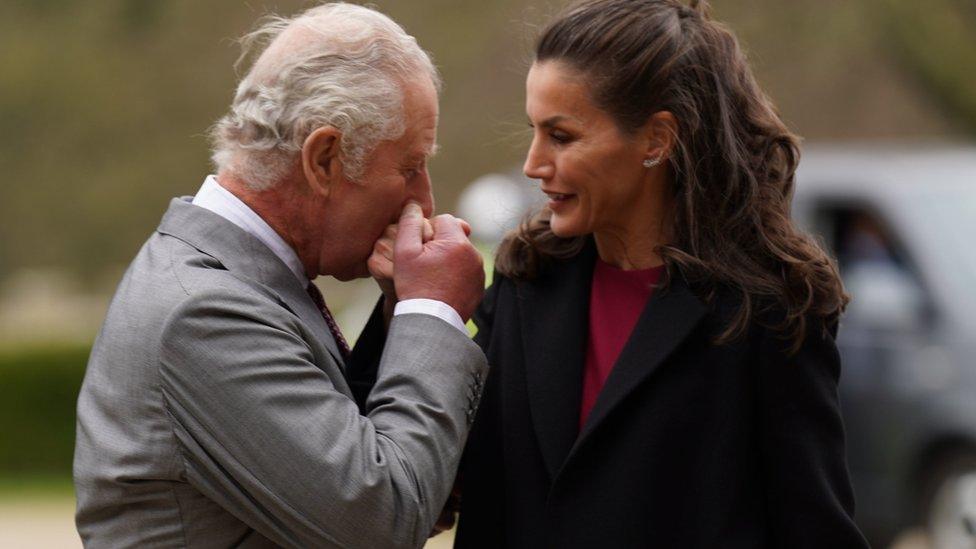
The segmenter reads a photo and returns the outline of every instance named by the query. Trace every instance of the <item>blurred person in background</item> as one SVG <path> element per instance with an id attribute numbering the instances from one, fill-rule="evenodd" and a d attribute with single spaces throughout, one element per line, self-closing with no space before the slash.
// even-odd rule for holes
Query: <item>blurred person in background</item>
<path id="1" fill-rule="evenodd" d="M 791 222 L 790 204 L 799 156 L 798 139 L 784 124 L 754 78 L 734 34 L 710 17 L 705 1 L 647 0 L 588 0 L 572 5 L 542 32 L 527 79 L 526 109 L 534 137 L 523 169 L 549 197 L 547 206 L 504 240 L 497 254 L 495 279 L 475 317 L 478 341 L 492 366 L 460 472 L 461 512 L 456 547 L 706 547 L 859 548 L 867 545 L 853 521 L 854 504 L 845 455 L 844 429 L 836 395 L 840 366 L 834 336 L 847 299 L 834 262 Z"/>
<path id="2" fill-rule="evenodd" d="M 433 202 L 426 162 L 436 143 L 439 77 L 426 53 L 396 23 L 376 11 L 348 4 L 325 4 L 290 19 L 272 18 L 246 39 L 247 45 L 267 44 L 239 86 L 229 113 L 213 129 L 216 176 L 207 177 L 196 196 L 173 199 L 161 222 L 125 273 L 92 352 L 79 399 L 74 475 L 78 501 L 76 523 L 86 547 L 179 546 L 220 547 L 415 547 L 423 545 L 448 494 L 471 421 L 486 367 L 484 356 L 463 327 L 483 294 L 484 278 L 480 257 L 465 235 L 461 222 L 450 216 L 436 216 L 426 237 L 424 217 L 432 214 Z M 350 352 L 312 279 L 321 274 L 344 280 L 367 275 L 367 260 L 386 226 L 399 220 L 394 288 L 401 301 L 377 307 L 370 333 Z M 355 388 L 346 374 L 358 361 L 379 362 L 375 386 Z"/>

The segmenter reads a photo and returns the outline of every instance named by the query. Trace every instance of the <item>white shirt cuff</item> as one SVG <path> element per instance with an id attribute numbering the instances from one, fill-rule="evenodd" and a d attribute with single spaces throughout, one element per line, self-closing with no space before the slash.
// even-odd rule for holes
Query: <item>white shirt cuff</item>
<path id="1" fill-rule="evenodd" d="M 458 312 L 452 307 L 443 302 L 437 300 L 416 298 L 417 299 L 408 299 L 397 303 L 394 310 L 394 316 L 415 313 L 432 315 L 450 324 L 462 332 L 467 335 L 468 331 Z"/>

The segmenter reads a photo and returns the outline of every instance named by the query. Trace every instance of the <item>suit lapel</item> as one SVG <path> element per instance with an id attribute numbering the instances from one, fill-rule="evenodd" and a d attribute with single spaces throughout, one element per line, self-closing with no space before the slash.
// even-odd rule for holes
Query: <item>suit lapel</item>
<path id="1" fill-rule="evenodd" d="M 229 271 L 236 275 L 252 279 L 273 290 L 281 300 L 303 323 L 334 359 L 340 370 L 344 370 L 344 362 L 332 334 L 313 301 L 294 274 L 272 251 L 259 240 L 217 214 L 191 204 L 188 197 L 173 199 L 157 230 L 161 233 L 176 237 L 219 261 Z M 333 380 L 339 386 L 346 385 L 345 379 Z"/>
<path id="2" fill-rule="evenodd" d="M 294 283 L 282 288 L 277 288 L 280 296 L 287 306 L 309 327 L 332 356 L 343 372 L 345 371 L 345 364 L 334 337 L 321 313 L 304 288 L 303 289 L 295 278 Z"/>
<path id="3" fill-rule="evenodd" d="M 585 355 L 590 289 L 595 253 L 591 243 L 573 259 L 553 265 L 544 276 L 529 283 L 520 283 L 518 287 L 527 387 L 532 422 L 550 478 L 555 478 L 577 436 L 581 395 L 581 382 Z"/>
<path id="4" fill-rule="evenodd" d="M 655 372 L 665 360 L 691 332 L 706 313 L 706 306 L 691 292 L 681 275 L 674 275 L 667 290 L 656 291 L 648 302 L 598 397 L 594 406 L 568 457 L 567 462 L 607 418 L 611 411 L 641 383 Z"/>

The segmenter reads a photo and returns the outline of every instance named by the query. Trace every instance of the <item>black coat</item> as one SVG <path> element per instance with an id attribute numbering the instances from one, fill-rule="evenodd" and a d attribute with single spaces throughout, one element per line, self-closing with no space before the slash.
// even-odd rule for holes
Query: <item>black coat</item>
<path id="1" fill-rule="evenodd" d="M 840 363 L 834 340 L 818 326 L 812 326 L 799 353 L 788 355 L 789 343 L 756 321 L 739 341 L 717 347 L 713 342 L 737 307 L 734 299 L 720 297 L 707 307 L 677 275 L 668 290 L 654 292 L 580 433 L 578 425 L 588 321 L 588 303 L 595 252 L 592 244 L 573 259 L 551 263 L 535 281 L 518 283 L 497 276 L 476 316 L 479 341 L 492 367 L 461 469 L 462 504 L 456 547 L 581 548 L 859 548 L 868 546 L 852 520 L 854 501 L 845 459 L 844 432 L 836 394 Z"/>

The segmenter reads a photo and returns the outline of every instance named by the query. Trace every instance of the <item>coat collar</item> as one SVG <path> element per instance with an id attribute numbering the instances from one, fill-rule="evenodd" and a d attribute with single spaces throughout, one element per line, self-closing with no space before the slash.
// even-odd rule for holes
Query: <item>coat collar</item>
<path id="1" fill-rule="evenodd" d="M 590 242 L 575 258 L 551 264 L 540 277 L 532 281 L 517 284 L 530 414 L 550 478 L 555 478 L 577 437 L 587 336 L 590 288 L 596 253 L 595 246 Z"/>
<path id="2" fill-rule="evenodd" d="M 602 390 L 582 430 L 578 428 L 589 319 L 589 302 L 596 251 L 592 239 L 576 257 L 555 264 L 536 280 L 518 285 L 528 396 L 533 425 L 550 478 L 554 480 L 564 466 L 609 418 L 613 410 L 663 363 L 706 314 L 707 308 L 691 291 L 682 276 L 674 275 L 667 290 L 656 291 L 648 302 Z"/>
<path id="3" fill-rule="evenodd" d="M 707 306 L 692 293 L 685 280 L 679 273 L 671 278 L 668 289 L 655 291 L 649 300 L 602 389 L 566 460 L 568 463 L 595 431 L 608 421 L 613 410 L 644 381 L 651 376 L 689 335 L 707 313 Z"/>
<path id="4" fill-rule="evenodd" d="M 191 204 L 192 197 L 180 197 L 172 200 L 157 229 L 159 233 L 172 236 L 215 258 L 230 272 L 239 277 L 253 280 L 273 290 L 280 298 L 302 321 L 325 347 L 343 369 L 344 364 L 336 342 L 317 307 L 292 271 L 262 242 L 226 219 L 208 210 Z"/>

